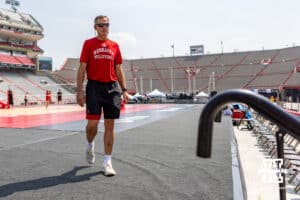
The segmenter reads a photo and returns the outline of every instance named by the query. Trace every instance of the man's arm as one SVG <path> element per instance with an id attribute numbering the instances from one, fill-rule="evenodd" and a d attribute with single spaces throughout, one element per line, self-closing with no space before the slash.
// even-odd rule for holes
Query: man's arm
<path id="1" fill-rule="evenodd" d="M 85 101 L 83 91 L 83 83 L 85 78 L 86 70 L 87 63 L 85 63 L 81 62 L 77 73 L 77 102 L 82 108 L 84 105 Z"/>
<path id="2" fill-rule="evenodd" d="M 120 86 L 122 90 L 126 89 L 126 85 L 125 76 L 122 66 L 119 64 L 117 65 L 116 66 L 116 75 Z M 123 96 L 125 103 L 127 103 L 129 98 L 127 91 L 123 91 Z"/>

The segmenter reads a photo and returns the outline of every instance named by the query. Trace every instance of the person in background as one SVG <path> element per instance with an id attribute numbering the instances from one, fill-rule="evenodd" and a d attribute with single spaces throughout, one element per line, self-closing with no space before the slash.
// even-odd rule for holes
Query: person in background
<path id="1" fill-rule="evenodd" d="M 52 93 L 50 89 L 49 91 L 49 104 L 51 104 L 52 100 Z"/>
<path id="2" fill-rule="evenodd" d="M 14 105 L 13 94 L 12 90 L 9 88 L 7 92 L 8 103 L 9 107 L 13 108 Z"/>
<path id="3" fill-rule="evenodd" d="M 57 102 L 58 104 L 62 104 L 62 92 L 60 88 L 57 93 Z"/>
<path id="4" fill-rule="evenodd" d="M 49 90 L 46 90 L 45 104 L 46 108 L 48 108 L 49 103 L 50 105 L 51 98 L 51 94 Z"/>
<path id="5" fill-rule="evenodd" d="M 231 105 L 227 105 L 224 109 L 223 114 L 226 116 L 231 116 L 232 114 L 232 109 Z"/>
<path id="6" fill-rule="evenodd" d="M 25 107 L 27 107 L 28 101 L 28 92 L 26 92 L 24 98 L 24 103 Z"/>

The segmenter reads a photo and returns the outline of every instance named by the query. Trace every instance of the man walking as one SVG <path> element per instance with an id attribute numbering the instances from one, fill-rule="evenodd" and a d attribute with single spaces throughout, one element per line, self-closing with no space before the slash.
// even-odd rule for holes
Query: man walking
<path id="1" fill-rule="evenodd" d="M 86 127 L 87 146 L 86 157 L 88 163 L 92 165 L 95 161 L 94 144 L 94 139 L 98 130 L 98 125 L 102 111 L 103 109 L 104 119 L 104 124 L 105 130 L 103 138 L 104 142 L 104 152 L 105 152 L 103 164 L 104 170 L 104 174 L 107 176 L 114 176 L 116 173 L 112 166 L 111 158 L 114 141 L 114 121 L 120 117 L 121 97 L 117 84 L 117 80 L 122 90 L 125 103 L 128 101 L 128 96 L 124 73 L 121 66 L 122 62 L 122 56 L 118 44 L 108 38 L 109 28 L 110 25 L 108 16 L 99 15 L 94 20 L 94 28 L 97 32 L 97 36 L 85 41 L 82 50 L 80 58 L 80 65 L 77 76 L 77 101 L 79 105 L 83 107 L 86 99 L 86 118 L 88 121 Z M 87 75 L 86 97 L 84 97 L 83 84 L 86 73 Z"/>

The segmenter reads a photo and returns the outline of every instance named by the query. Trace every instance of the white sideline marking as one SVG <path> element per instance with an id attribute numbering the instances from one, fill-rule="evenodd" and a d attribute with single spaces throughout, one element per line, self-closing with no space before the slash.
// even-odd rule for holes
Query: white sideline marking
<path id="1" fill-rule="evenodd" d="M 138 116 L 134 116 L 121 118 L 115 121 L 115 123 L 131 123 L 136 121 L 139 120 L 147 118 L 151 117 L 150 116 L 140 115 L 136 115 Z M 103 118 L 101 121 L 100 119 L 100 122 L 104 122 Z"/>
<path id="2" fill-rule="evenodd" d="M 121 118 L 118 120 L 117 121 L 117 122 L 122 123 L 131 123 L 137 120 L 146 119 L 144 118 L 148 118 L 151 116 L 138 116 L 140 115 L 136 116 L 130 117 Z"/>
<path id="3" fill-rule="evenodd" d="M 34 141 L 21 144 L 15 145 L 8 147 L 0 148 L 0 151 L 13 149 L 16 148 L 22 147 L 28 145 L 35 144 L 47 141 L 56 139 L 65 137 L 77 134 L 79 134 L 79 132 L 75 132 L 75 133 L 66 134 L 57 136 L 58 137 L 53 137 L 37 140 Z"/>
<path id="4" fill-rule="evenodd" d="M 69 136 L 81 133 L 79 132 L 75 132 L 73 133 L 69 133 L 61 135 L 54 137 L 50 137 L 33 141 L 21 144 L 15 145 L 8 147 L 0 148 L 0 151 L 13 149 L 16 148 L 22 147 L 28 145 L 35 144 L 47 141 L 52 140 Z M 132 123 L 136 121 L 136 120 L 140 120 L 145 119 L 151 117 L 149 116 L 137 115 L 139 116 L 135 116 L 129 117 L 121 118 L 115 122 L 120 123 Z M 105 121 L 103 120 L 102 120 L 100 121 Z"/>
<path id="5" fill-rule="evenodd" d="M 172 112 L 177 111 L 182 109 L 184 108 L 166 108 L 168 109 L 163 109 L 159 111 L 161 112 Z"/>

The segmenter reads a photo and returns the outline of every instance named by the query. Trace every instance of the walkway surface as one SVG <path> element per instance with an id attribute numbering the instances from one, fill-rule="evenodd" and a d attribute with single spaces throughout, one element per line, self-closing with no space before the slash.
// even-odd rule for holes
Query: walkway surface
<path id="1" fill-rule="evenodd" d="M 85 150 L 86 146 L 84 130 L 85 123 L 83 110 L 56 112 L 52 113 L 51 109 L 56 110 L 56 106 L 40 113 L 36 113 L 34 120 L 38 123 L 34 125 L 30 119 L 24 116 L 34 117 L 26 112 L 20 114 L 10 115 L 10 119 L 0 111 L 0 125 L 7 128 L 0 128 L 0 199 L 18 200 L 63 199 L 91 199 L 127 200 L 160 199 L 192 199 L 215 200 L 232 199 L 232 175 L 230 143 L 232 128 L 229 123 L 223 122 L 214 126 L 212 159 L 202 159 L 195 156 L 198 122 L 202 105 L 157 105 L 150 107 L 139 105 L 126 105 L 126 109 L 122 113 L 122 117 L 116 124 L 116 132 L 113 156 L 113 164 L 118 174 L 113 177 L 104 177 L 101 166 L 103 155 L 103 146 L 102 142 L 103 124 L 101 123 L 98 136 L 96 140 L 96 163 L 88 166 L 85 161 Z M 20 123 L 20 119 L 29 121 Z M 59 110 L 63 110 L 62 106 Z"/>

